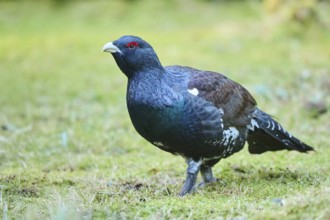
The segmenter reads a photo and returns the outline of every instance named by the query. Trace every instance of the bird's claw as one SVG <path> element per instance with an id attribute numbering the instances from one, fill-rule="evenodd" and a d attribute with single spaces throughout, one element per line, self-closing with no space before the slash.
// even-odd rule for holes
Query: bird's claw
<path id="1" fill-rule="evenodd" d="M 198 184 L 197 187 L 201 187 L 201 188 L 207 185 L 212 184 L 217 182 L 218 183 L 223 184 L 221 185 L 226 185 L 226 184 L 222 179 L 218 178 L 212 178 L 211 180 L 206 182 L 207 181 L 203 181 Z"/>

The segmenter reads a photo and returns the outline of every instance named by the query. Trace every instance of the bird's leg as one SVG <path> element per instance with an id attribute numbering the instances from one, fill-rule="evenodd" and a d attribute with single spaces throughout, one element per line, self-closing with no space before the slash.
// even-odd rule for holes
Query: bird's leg
<path id="1" fill-rule="evenodd" d="M 203 186 L 208 183 L 216 182 L 217 180 L 213 175 L 212 168 L 213 167 L 209 166 L 202 165 L 200 169 L 203 180 L 203 182 L 199 184 L 199 186 Z"/>
<path id="2" fill-rule="evenodd" d="M 215 182 L 216 180 L 216 178 L 214 178 L 212 170 L 212 167 L 210 166 L 206 166 L 202 165 L 200 169 L 203 180 L 206 183 Z"/>
<path id="3" fill-rule="evenodd" d="M 179 196 L 183 196 L 191 192 L 195 184 L 197 177 L 199 171 L 202 163 L 202 160 L 200 159 L 197 161 L 196 161 L 191 158 L 187 158 L 186 163 L 187 161 L 188 166 L 187 171 L 187 176 L 184 184 L 180 193 L 179 192 Z"/>

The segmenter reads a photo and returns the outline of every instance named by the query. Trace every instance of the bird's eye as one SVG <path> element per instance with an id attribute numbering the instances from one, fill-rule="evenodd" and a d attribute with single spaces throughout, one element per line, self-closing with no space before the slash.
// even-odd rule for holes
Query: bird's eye
<path id="1" fill-rule="evenodd" d="M 137 42 L 131 42 L 127 44 L 126 43 L 126 47 L 132 50 L 133 49 L 139 46 Z"/>

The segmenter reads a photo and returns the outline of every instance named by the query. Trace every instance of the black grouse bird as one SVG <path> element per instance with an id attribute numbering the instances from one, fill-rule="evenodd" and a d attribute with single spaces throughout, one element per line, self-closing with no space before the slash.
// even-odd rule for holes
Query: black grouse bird
<path id="1" fill-rule="evenodd" d="M 127 94 L 126 100 L 129 114 L 132 122 L 138 133 L 152 144 L 165 151 L 180 155 L 185 158 L 188 165 L 186 180 L 179 195 L 184 195 L 193 191 L 197 176 L 200 170 L 204 183 L 215 182 L 212 172 L 212 167 L 223 158 L 227 157 L 241 150 L 247 140 L 250 154 L 259 154 L 267 151 L 288 150 L 295 150 L 301 152 L 313 151 L 312 147 L 305 144 L 290 134 L 273 118 L 256 107 L 256 102 L 249 92 L 242 86 L 219 73 L 209 71 L 205 71 L 183 66 L 162 66 L 152 46 L 141 38 L 134 36 L 122 36 L 117 40 L 105 44 L 102 50 L 111 53 L 122 72 L 128 77 Z"/>

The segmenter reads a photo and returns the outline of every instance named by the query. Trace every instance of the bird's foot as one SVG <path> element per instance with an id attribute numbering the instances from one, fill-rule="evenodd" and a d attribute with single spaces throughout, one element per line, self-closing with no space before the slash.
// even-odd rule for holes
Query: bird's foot
<path id="1" fill-rule="evenodd" d="M 203 181 L 198 184 L 198 187 L 204 187 L 206 185 L 211 184 L 215 182 L 218 182 L 218 179 L 213 177 L 211 177 L 213 178 L 208 181 Z"/>
<path id="2" fill-rule="evenodd" d="M 222 179 L 218 178 L 213 178 L 209 181 L 204 181 L 200 182 L 197 186 L 202 188 L 202 187 L 215 183 L 219 183 L 223 185 L 227 185 L 226 184 Z"/>
<path id="3" fill-rule="evenodd" d="M 189 175 L 188 173 L 187 178 L 179 194 L 177 195 L 180 196 L 185 196 L 187 194 L 194 192 L 195 190 L 196 175 Z"/>

